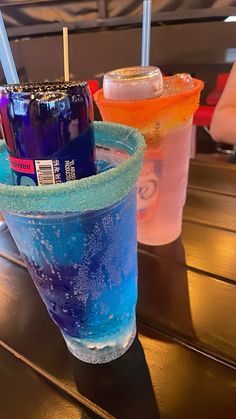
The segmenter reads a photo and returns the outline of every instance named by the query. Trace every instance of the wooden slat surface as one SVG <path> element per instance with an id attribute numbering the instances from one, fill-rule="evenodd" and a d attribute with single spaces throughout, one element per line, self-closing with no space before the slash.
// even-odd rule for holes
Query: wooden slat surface
<path id="1" fill-rule="evenodd" d="M 185 249 L 185 261 L 186 265 L 206 272 L 207 273 L 220 276 L 232 280 L 236 281 L 236 233 L 226 231 L 199 225 L 183 222 L 183 245 Z"/>
<path id="2" fill-rule="evenodd" d="M 236 416 L 236 374 L 235 370 L 226 367 L 221 364 L 201 355 L 182 346 L 177 342 L 173 345 L 172 341 L 166 338 L 164 334 L 153 332 L 149 328 L 140 327 L 140 341 L 142 344 L 158 404 L 161 418 L 176 419 L 207 419 L 214 418 L 234 419 Z M 152 345 L 155 338 L 157 345 Z M 149 418 L 148 413 L 145 417 Z"/>
<path id="3" fill-rule="evenodd" d="M 182 236 L 177 241 L 165 246 L 150 246 L 140 245 L 140 248 L 151 254 L 157 255 L 171 261 L 177 262 L 188 266 L 189 267 L 206 272 L 208 274 L 225 278 L 232 281 L 236 281 L 236 233 L 216 228 L 209 227 L 206 225 L 197 224 L 189 222 L 183 222 Z M 179 253 L 179 242 L 181 241 L 184 251 Z"/>
<path id="4" fill-rule="evenodd" d="M 207 191 L 209 191 L 236 196 L 236 165 L 227 163 L 218 163 L 202 162 L 192 161 L 190 165 L 189 177 L 188 184 L 191 188 L 195 188 Z"/>
<path id="5" fill-rule="evenodd" d="M 70 391 L 75 389 L 91 403 L 95 403 L 116 417 L 123 419 L 134 419 L 146 417 L 150 419 L 166 418 L 170 419 L 224 417 L 224 419 L 233 419 L 236 415 L 236 373 L 232 367 L 195 350 L 179 340 L 139 323 L 139 337 L 125 355 L 116 361 L 103 365 L 90 365 L 79 361 L 69 355 L 64 342 L 59 331 L 50 319 L 26 269 L 6 260 L 0 260 L 2 270 L 0 274 L 0 310 L 4 315 L 0 322 L 0 336 L 10 346 L 59 380 Z M 150 282 L 150 292 L 154 297 L 152 305 L 157 295 L 156 291 L 160 292 L 163 288 L 165 277 L 158 290 L 157 277 L 152 279 L 157 283 Z M 188 303 L 184 309 L 182 302 L 179 308 L 183 315 L 187 315 Z M 164 300 L 171 306 L 171 297 L 162 292 Z M 34 417 L 25 415 L 23 419 L 34 419 Z M 185 291 L 183 286 L 181 292 L 183 301 Z M 176 293 L 177 287 L 176 283 L 175 293 L 173 289 L 173 298 Z M 28 389 L 29 397 L 33 393 Z M 22 393 L 16 389 L 17 395 Z M 91 417 L 84 414 L 83 418 Z M 11 392 L 14 396 L 14 387 Z M 144 279 L 148 280 L 149 274 Z M 171 315 L 176 315 L 174 310 Z M 63 418 L 68 416 L 64 414 Z"/>
<path id="6" fill-rule="evenodd" d="M 79 393 L 87 397 L 89 402 L 97 404 L 118 418 L 131 419 L 139 417 L 181 419 L 187 418 L 200 419 L 217 418 L 232 419 L 236 418 L 236 374 L 234 368 L 236 361 L 236 225 L 234 214 L 236 195 L 236 169 L 234 165 L 217 164 L 203 165 L 195 162 L 191 164 L 187 205 L 184 211 L 184 217 L 182 237 L 167 246 L 139 246 L 139 301 L 138 306 L 139 338 L 124 357 L 107 365 L 93 366 L 82 363 L 72 358 L 68 353 L 60 333 L 50 318 L 24 266 L 16 246 L 7 229 L 1 225 L 0 232 L 0 288 L 0 338 L 20 353 L 60 380 L 69 389 L 78 389 Z"/>
<path id="7" fill-rule="evenodd" d="M 208 225 L 212 227 L 217 227 L 222 229 L 226 229 L 236 231 L 236 197 L 228 196 L 224 195 L 192 189 L 188 189 L 187 201 L 184 210 L 183 216 L 185 221 L 189 221 L 196 222 Z"/>
<path id="8" fill-rule="evenodd" d="M 98 416 L 89 412 L 62 392 L 58 390 L 48 382 L 37 374 L 34 371 L 4 349 L 0 348 L 0 419 L 34 419 L 38 418 L 43 419 L 61 418 L 80 419 L 98 419 Z"/>
<path id="9" fill-rule="evenodd" d="M 234 283 L 229 283 L 222 280 L 218 280 L 207 275 L 194 272 L 184 266 L 185 254 L 181 239 L 172 246 L 172 251 L 167 251 L 166 246 L 162 247 L 163 252 L 161 257 L 148 254 L 139 250 L 139 297 L 138 314 L 140 319 L 155 328 L 170 332 L 188 341 L 193 345 L 214 353 L 230 362 L 236 362 L 236 338 L 235 331 L 236 307 L 234 303 L 236 298 L 236 289 Z M 45 355 L 39 346 L 35 354 L 32 350 L 37 335 L 43 336 L 45 330 L 43 326 L 47 320 L 48 315 L 41 301 L 34 302 L 37 294 L 27 270 L 1 258 L 0 261 L 2 268 L 1 299 L 4 309 L 10 313 L 5 326 L 5 319 L 0 326 L 0 335 L 5 339 L 10 338 L 10 344 L 15 344 L 17 350 L 22 351 L 22 345 L 27 356 L 31 356 L 33 360 L 38 362 Z M 21 309 L 23 302 L 23 297 L 25 301 L 23 321 L 25 316 L 31 324 L 39 316 L 43 317 L 41 322 L 37 324 L 37 328 L 32 330 L 32 338 L 28 339 L 26 347 L 24 342 L 29 332 L 28 327 L 23 328 Z M 165 258 L 164 249 L 170 256 L 178 258 L 178 263 L 170 262 Z M 48 363 L 43 367 L 52 368 L 54 364 L 48 357 Z M 61 360 L 67 356 L 65 350 L 60 354 Z M 55 336 L 57 331 L 56 327 L 52 323 Z M 56 364 L 54 373 L 58 373 Z M 53 339 L 56 345 L 57 339 Z"/>
<path id="10" fill-rule="evenodd" d="M 156 419 L 160 418 L 177 419 L 203 419 L 216 418 L 233 419 L 236 415 L 236 374 L 234 370 L 188 348 L 181 345 L 176 341 L 143 325 L 139 325 L 139 339 L 123 357 L 107 366 L 89 366 L 83 363 L 77 364 L 75 377 L 82 376 L 79 383 L 76 378 L 79 389 L 88 397 L 92 397 L 96 403 L 107 409 L 115 416 L 122 419 L 134 419 L 141 418 Z M 117 392 L 121 393 L 120 398 L 116 397 Z M 135 406 L 129 402 L 134 402 Z"/>
<path id="11" fill-rule="evenodd" d="M 158 257 L 149 255 L 139 250 L 139 301 L 137 309 L 139 319 L 159 330 L 167 331 L 174 336 L 178 336 L 191 344 L 225 359 L 236 364 L 236 287 L 234 283 L 228 283 L 223 280 L 219 280 L 204 274 L 197 273 L 180 264 L 176 263 L 169 264 L 169 261 Z"/>

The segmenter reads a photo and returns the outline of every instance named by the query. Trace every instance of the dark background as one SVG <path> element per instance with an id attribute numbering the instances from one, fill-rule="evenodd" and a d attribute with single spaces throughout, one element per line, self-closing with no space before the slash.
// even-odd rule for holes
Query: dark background
<path id="1" fill-rule="evenodd" d="M 140 64 L 142 0 L 83 0 L 77 1 L 43 0 L 39 1 L 9 0 L 0 3 L 0 8 L 3 14 L 11 42 L 14 57 L 21 81 L 31 80 L 36 81 L 59 79 L 63 77 L 62 32 L 62 27 L 66 25 L 69 29 L 70 55 L 70 66 L 71 78 L 80 79 L 102 78 L 103 73 L 115 68 Z M 224 20 L 227 16 L 236 14 L 236 0 L 153 0 L 152 17 L 151 64 L 160 66 L 164 73 L 188 72 L 204 80 L 206 84 L 202 97 L 202 103 L 214 86 L 216 77 L 219 72 L 229 71 L 236 56 L 236 23 L 225 23 Z M 5 82 L 3 72 L 0 68 L 0 81 Z"/>

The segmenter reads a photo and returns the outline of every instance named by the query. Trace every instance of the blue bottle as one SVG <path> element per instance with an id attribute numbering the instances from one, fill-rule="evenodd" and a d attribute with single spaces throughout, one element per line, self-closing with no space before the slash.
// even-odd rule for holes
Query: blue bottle
<path id="1" fill-rule="evenodd" d="M 90 91 L 86 82 L 72 82 L 66 83 L 56 82 L 48 83 L 28 83 L 20 85 L 9 85 L 1 88 L 0 109 L 6 142 L 8 147 L 10 164 L 13 174 L 13 180 L 15 185 L 46 185 L 59 183 L 82 178 L 96 174 L 94 133 L 92 124 L 93 120 L 93 105 Z"/>

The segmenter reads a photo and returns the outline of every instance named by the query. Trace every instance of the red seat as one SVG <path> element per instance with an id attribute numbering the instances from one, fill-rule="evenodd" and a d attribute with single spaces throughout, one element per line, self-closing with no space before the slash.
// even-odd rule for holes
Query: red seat
<path id="1" fill-rule="evenodd" d="M 207 105 L 214 106 L 217 104 L 226 84 L 229 74 L 230 73 L 219 73 L 216 80 L 216 84 L 213 90 L 207 97 L 206 101 Z"/>
<path id="2" fill-rule="evenodd" d="M 193 129 L 192 134 L 191 153 L 191 157 L 194 158 L 196 153 L 197 131 L 197 127 L 202 127 L 209 135 L 209 129 L 214 111 L 216 105 L 223 91 L 229 75 L 229 73 L 220 73 L 217 77 L 215 86 L 213 90 L 207 97 L 206 101 L 206 105 L 200 105 L 198 109 L 195 113 L 193 117 Z"/>
<path id="3" fill-rule="evenodd" d="M 215 108 L 214 106 L 200 105 L 198 109 L 195 113 L 193 119 L 193 124 L 196 126 L 204 126 L 209 127 L 210 125 L 213 114 Z"/>
<path id="4" fill-rule="evenodd" d="M 198 126 L 209 127 L 211 123 L 211 120 L 213 115 L 214 109 L 223 91 L 227 81 L 229 74 L 230 73 L 219 73 L 217 77 L 215 86 L 212 92 L 207 96 L 206 101 L 206 105 L 200 105 L 194 116 L 193 123 L 194 125 Z"/>
<path id="5" fill-rule="evenodd" d="M 100 87 L 99 85 L 99 81 L 94 79 L 95 80 L 87 80 L 90 90 L 92 94 L 92 96 L 98 91 Z"/>

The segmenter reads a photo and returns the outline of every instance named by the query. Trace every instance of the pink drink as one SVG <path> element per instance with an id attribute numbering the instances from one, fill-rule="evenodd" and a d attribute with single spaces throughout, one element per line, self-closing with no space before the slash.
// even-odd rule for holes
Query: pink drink
<path id="1" fill-rule="evenodd" d="M 145 244 L 154 245 L 162 245 L 171 242 L 177 238 L 181 233 L 182 213 L 185 202 L 189 163 L 190 143 L 191 131 L 192 125 L 190 120 L 187 124 L 180 126 L 165 137 L 163 137 L 155 147 L 146 151 L 142 171 L 139 179 L 137 201 L 138 212 L 137 216 L 138 220 L 138 241 Z"/>
<path id="2" fill-rule="evenodd" d="M 198 106 L 200 94 L 203 84 L 200 80 L 194 79 L 185 74 L 162 78 L 160 70 L 154 67 L 135 67 L 113 71 L 106 74 L 104 78 L 103 89 L 95 94 L 95 100 L 105 121 L 117 122 L 132 126 L 139 129 L 145 138 L 147 147 L 143 163 L 143 168 L 138 183 L 137 206 L 138 230 L 137 234 L 139 242 L 150 245 L 163 245 L 173 241 L 181 234 L 182 210 L 185 202 L 190 154 L 190 144 L 192 124 L 192 117 Z"/>

